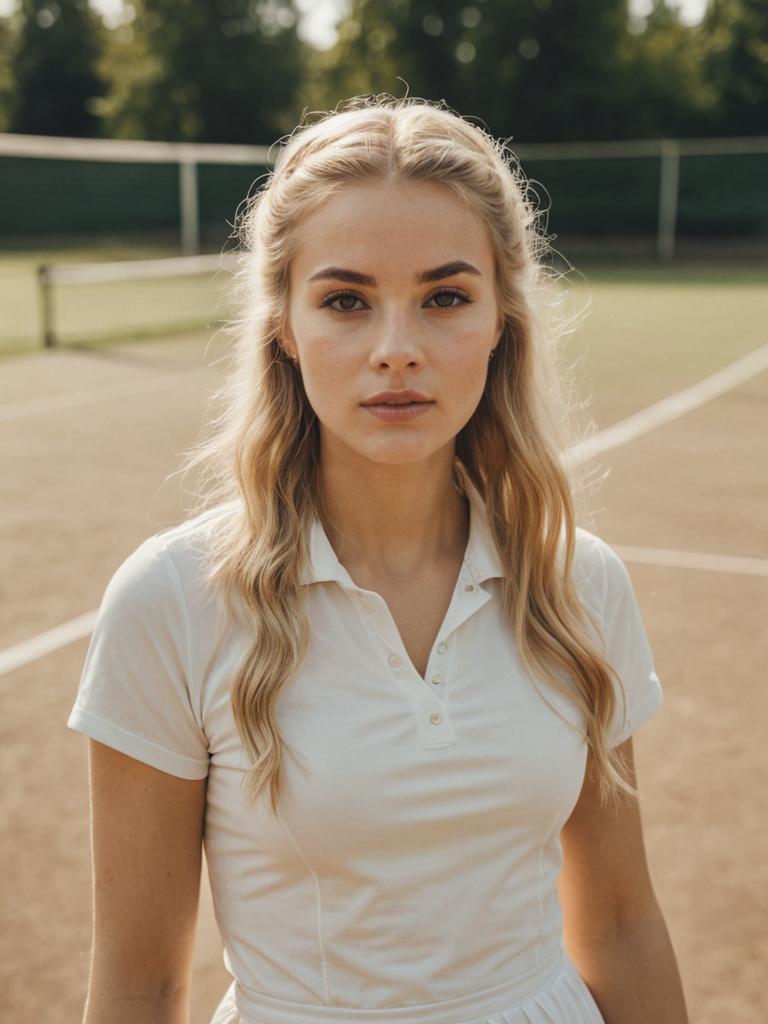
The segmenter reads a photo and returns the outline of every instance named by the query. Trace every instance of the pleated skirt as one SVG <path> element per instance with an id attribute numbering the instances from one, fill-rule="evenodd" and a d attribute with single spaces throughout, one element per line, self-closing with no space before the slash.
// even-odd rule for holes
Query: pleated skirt
<path id="1" fill-rule="evenodd" d="M 456 1021 L 446 1021 L 445 1024 L 606 1024 L 585 982 L 569 958 L 564 953 L 560 969 L 541 991 L 528 995 L 519 1003 L 489 1015 Z M 262 1021 L 241 1015 L 235 1003 L 235 982 L 228 989 L 212 1017 L 210 1024 L 266 1024 Z"/>

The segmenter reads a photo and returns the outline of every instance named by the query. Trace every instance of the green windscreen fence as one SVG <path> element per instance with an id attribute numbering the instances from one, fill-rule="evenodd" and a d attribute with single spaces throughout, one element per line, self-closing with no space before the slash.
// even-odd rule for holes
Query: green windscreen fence
<path id="1" fill-rule="evenodd" d="M 543 160 L 523 162 L 523 170 L 532 182 L 538 208 L 549 206 L 548 230 L 559 235 L 653 237 L 658 223 L 661 162 L 657 156 L 641 157 Z M 677 236 L 693 238 L 768 238 L 768 153 L 680 156 L 677 207 Z"/>
<path id="2" fill-rule="evenodd" d="M 570 159 L 522 161 L 522 169 L 529 180 L 537 208 L 542 210 L 548 207 L 547 231 L 561 235 L 600 236 L 653 236 L 656 230 L 658 215 L 660 162 L 658 157 L 617 157 L 608 159 Z"/>
<path id="3" fill-rule="evenodd" d="M 39 239 L 72 236 L 90 237 L 166 233 L 175 239 L 180 231 L 180 185 L 178 164 L 170 162 L 127 162 L 6 156 L 0 154 L 0 236 L 34 246 Z M 653 155 L 522 160 L 540 209 L 548 208 L 546 230 L 559 236 L 654 238 L 658 226 L 661 162 L 658 156 Z M 720 238 L 768 239 L 768 152 L 679 157 L 676 237 L 693 239 Z M 258 164 L 200 162 L 195 165 L 199 233 L 202 240 L 218 248 L 231 234 L 238 208 L 263 180 L 268 168 Z"/>
<path id="4" fill-rule="evenodd" d="M 0 156 L 0 235 L 3 239 L 28 240 L 34 246 L 35 239 L 62 236 L 110 236 L 176 232 L 180 230 L 180 188 L 178 164 L 162 162 L 147 163 Z M 253 183 L 267 171 L 264 166 L 236 164 L 198 164 L 197 168 L 198 212 L 201 235 L 221 242 L 229 236 L 238 206 L 247 195 Z"/>
<path id="5" fill-rule="evenodd" d="M 0 229 L 4 236 L 33 238 L 42 235 L 93 234 L 176 228 L 179 220 L 179 175 L 177 166 L 169 163 L 124 163 L 18 157 L 0 157 Z"/>
<path id="6" fill-rule="evenodd" d="M 697 157 L 683 156 L 680 163 L 680 186 L 678 204 L 678 234 L 690 237 L 723 237 L 768 238 L 768 153 L 757 153 L 748 155 L 728 154 Z"/>
<path id="7" fill-rule="evenodd" d="M 248 165 L 198 164 L 198 192 L 201 232 L 206 237 L 212 237 L 218 232 L 225 232 L 228 237 L 235 220 L 235 215 L 239 205 L 245 200 L 249 193 L 255 191 L 268 168 Z"/>

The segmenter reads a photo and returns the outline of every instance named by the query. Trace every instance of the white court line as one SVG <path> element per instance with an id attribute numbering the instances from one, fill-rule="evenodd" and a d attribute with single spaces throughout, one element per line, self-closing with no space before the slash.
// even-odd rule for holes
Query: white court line
<path id="1" fill-rule="evenodd" d="M 768 343 L 706 378 L 651 405 L 631 416 L 599 432 L 593 437 L 573 446 L 568 453 L 570 458 L 581 461 L 617 447 L 677 418 L 750 379 L 768 368 Z"/>
<path id="2" fill-rule="evenodd" d="M 88 635 L 92 632 L 97 616 L 97 610 L 93 610 L 30 639 L 0 652 L 0 675 L 13 671 L 64 647 Z"/>
<path id="3" fill-rule="evenodd" d="M 689 551 L 619 545 L 612 545 L 618 555 L 627 562 L 715 572 L 733 573 L 768 577 L 768 559 L 706 553 Z"/>
<path id="4" fill-rule="evenodd" d="M 583 444 L 570 449 L 569 455 L 579 460 L 620 445 L 675 418 L 751 378 L 768 367 L 768 343 L 748 355 L 689 388 L 685 389 L 602 431 L 589 441 L 590 451 L 585 453 Z M 767 575 L 768 560 L 648 548 L 616 547 L 617 553 L 631 561 L 719 572 L 734 572 L 760 576 Z M 0 652 L 0 676 L 25 665 L 88 635 L 92 630 L 98 610 L 94 610 L 29 640 Z M 167 378 L 160 378 L 157 383 L 165 383 Z"/>

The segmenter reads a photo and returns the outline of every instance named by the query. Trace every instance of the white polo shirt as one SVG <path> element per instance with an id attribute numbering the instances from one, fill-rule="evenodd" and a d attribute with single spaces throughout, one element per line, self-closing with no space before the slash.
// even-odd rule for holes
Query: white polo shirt
<path id="1" fill-rule="evenodd" d="M 383 597 L 358 587 L 339 562 L 318 519 L 313 522 L 304 594 L 312 632 L 308 654 L 280 697 L 277 714 L 283 735 L 302 763 L 286 751 L 279 820 L 269 814 L 266 797 L 251 811 L 240 792 L 247 764 L 230 708 L 231 678 L 250 641 L 243 626 L 223 617 L 202 577 L 201 558 L 217 512 L 201 515 L 146 539 L 118 568 L 106 588 L 67 726 L 182 779 L 208 779 L 204 843 L 215 909 L 233 984 L 228 996 L 233 1012 L 250 1024 L 385 1024 L 546 1024 L 602 1020 L 586 986 L 563 951 L 556 883 L 561 861 L 559 833 L 580 795 L 587 755 L 581 712 L 544 682 L 537 688 L 519 660 L 512 629 L 501 612 L 501 568 L 481 498 L 456 461 L 471 505 L 469 538 L 454 593 L 430 654 L 425 678 L 414 670 Z M 611 730 L 610 745 L 621 743 L 662 703 L 662 693 L 627 569 L 606 542 L 579 528 L 574 573 L 578 593 L 603 624 L 606 652 L 621 676 L 628 698 L 628 719 L 621 722 L 621 701 Z"/>

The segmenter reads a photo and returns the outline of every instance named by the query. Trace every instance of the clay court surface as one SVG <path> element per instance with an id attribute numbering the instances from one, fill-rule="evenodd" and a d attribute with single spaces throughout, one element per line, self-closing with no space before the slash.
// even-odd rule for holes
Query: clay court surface
<path id="1" fill-rule="evenodd" d="M 598 465 L 611 471 L 592 501 L 592 518 L 581 523 L 601 535 L 625 558 L 635 586 L 665 693 L 664 707 L 634 735 L 649 864 L 679 959 L 692 1024 L 757 1024 L 768 1019 L 768 846 L 764 807 L 768 783 L 766 748 L 768 566 L 767 369 L 695 409 L 599 456 Z M 88 349 L 33 351 L 0 360 L 0 585 L 3 597 L 0 654 L 95 609 L 115 568 L 145 537 L 184 518 L 184 496 L 174 472 L 184 449 L 197 438 L 206 396 L 221 379 L 222 341 L 207 333 Z M 88 973 L 91 915 L 86 738 L 66 729 L 88 642 L 87 634 L 0 674 L 3 892 L 0 961 L 3 1019 L 11 1024 L 71 1024 L 81 1019 Z M 661 284 L 596 276 L 590 287 L 573 288 L 576 305 L 591 291 L 592 313 L 568 344 L 570 355 L 586 354 L 583 382 L 598 428 L 607 427 L 768 344 L 768 288 L 727 278 Z M 206 1024 L 228 983 L 204 873 L 194 975 L 191 1024 Z M 682 552 L 745 558 L 745 562 L 699 559 L 696 567 L 681 567 Z"/>

